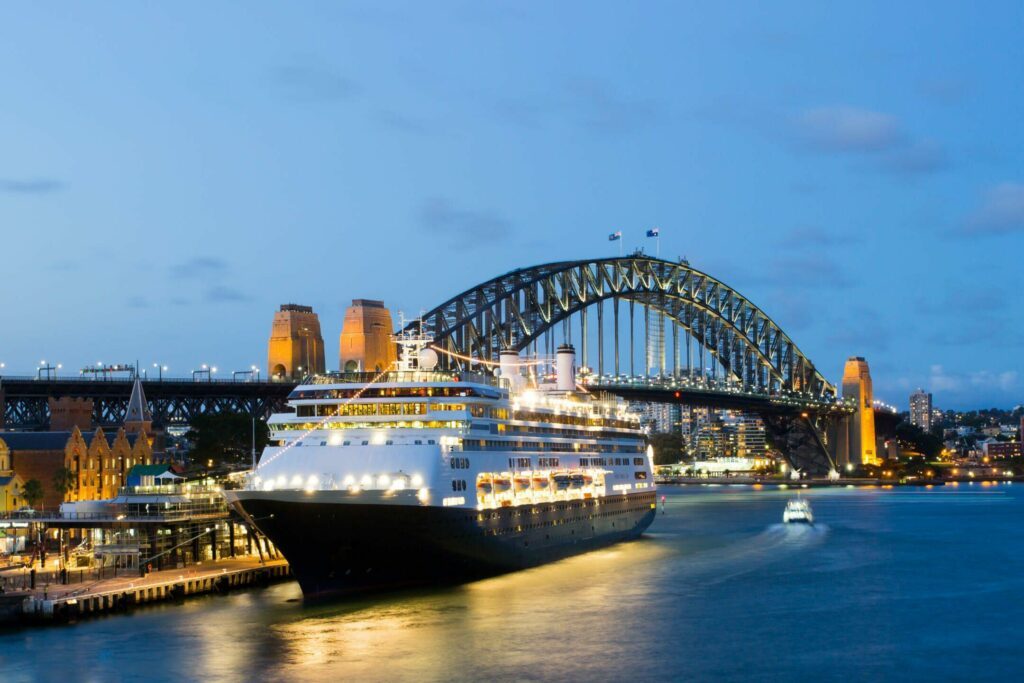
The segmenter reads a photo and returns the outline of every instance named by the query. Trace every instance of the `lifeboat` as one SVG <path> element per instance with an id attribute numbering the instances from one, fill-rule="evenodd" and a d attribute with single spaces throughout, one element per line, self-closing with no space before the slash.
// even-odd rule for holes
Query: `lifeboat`
<path id="1" fill-rule="evenodd" d="M 492 480 L 488 477 L 480 477 L 477 482 L 477 489 L 478 493 L 485 494 L 490 494 L 492 491 Z"/>
<path id="2" fill-rule="evenodd" d="M 528 477 L 515 477 L 514 482 L 515 489 L 516 493 L 530 490 L 531 486 L 531 479 Z"/>
<path id="3" fill-rule="evenodd" d="M 566 474 L 557 474 L 552 476 L 552 481 L 553 479 L 555 489 L 559 491 L 565 491 L 569 489 L 571 484 L 570 479 L 570 475 Z"/>
<path id="4" fill-rule="evenodd" d="M 550 482 L 549 477 L 533 477 L 532 484 L 533 490 L 538 491 L 545 491 L 549 488 Z"/>
<path id="5" fill-rule="evenodd" d="M 570 484 L 570 489 L 575 490 L 581 489 L 584 486 L 585 478 L 582 474 L 573 474 L 569 476 Z"/>
<path id="6" fill-rule="evenodd" d="M 495 493 L 503 493 L 509 491 L 511 488 L 512 484 L 509 478 L 503 477 L 495 477 L 493 480 L 493 485 Z"/>

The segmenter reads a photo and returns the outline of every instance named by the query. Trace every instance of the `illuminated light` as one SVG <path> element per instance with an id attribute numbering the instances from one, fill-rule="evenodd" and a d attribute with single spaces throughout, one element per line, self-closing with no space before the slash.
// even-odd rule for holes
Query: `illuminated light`
<path id="1" fill-rule="evenodd" d="M 298 488 L 302 487 L 303 483 L 302 477 L 296 473 L 291 480 L 290 485 L 294 488 Z"/>
<path id="2" fill-rule="evenodd" d="M 417 488 L 421 487 L 423 483 L 423 479 L 421 475 L 415 474 L 411 479 L 411 485 Z"/>
<path id="3" fill-rule="evenodd" d="M 350 487 L 355 484 L 355 479 L 353 475 L 349 474 L 344 477 L 343 482 L 344 487 Z"/>
<path id="4" fill-rule="evenodd" d="M 417 497 L 422 503 L 426 503 L 429 501 L 430 495 L 429 489 L 425 488 L 420 488 L 417 493 Z"/>
<path id="5" fill-rule="evenodd" d="M 332 446 L 337 446 L 341 445 L 343 438 L 341 433 L 337 432 L 332 432 L 328 439 L 328 443 Z"/>
<path id="6" fill-rule="evenodd" d="M 379 476 L 377 482 L 378 487 L 383 488 L 387 488 L 390 484 L 391 481 L 388 475 L 384 474 Z"/>
<path id="7" fill-rule="evenodd" d="M 348 491 L 353 494 L 357 494 L 361 492 L 362 488 L 358 485 L 353 485 L 348 487 Z"/>
<path id="8" fill-rule="evenodd" d="M 269 492 L 274 490 L 274 482 L 269 480 L 265 482 L 264 481 L 263 488 L 265 491 Z"/>
<path id="9" fill-rule="evenodd" d="M 319 481 L 317 475 L 310 475 L 307 480 L 305 488 L 306 492 L 311 492 L 315 491 L 318 487 Z"/>
<path id="10" fill-rule="evenodd" d="M 275 485 L 279 487 L 284 487 L 287 483 L 286 477 L 282 474 L 283 475 L 279 475 L 275 481 Z"/>
<path id="11" fill-rule="evenodd" d="M 390 489 L 397 491 L 404 490 L 406 484 L 404 478 L 396 478 L 391 484 Z"/>
<path id="12" fill-rule="evenodd" d="M 385 442 L 385 432 L 378 431 L 373 434 L 370 440 L 372 445 L 383 445 Z"/>
<path id="13" fill-rule="evenodd" d="M 362 477 L 360 481 L 361 485 L 365 488 L 371 486 L 373 482 L 373 480 L 371 476 L 367 474 Z"/>

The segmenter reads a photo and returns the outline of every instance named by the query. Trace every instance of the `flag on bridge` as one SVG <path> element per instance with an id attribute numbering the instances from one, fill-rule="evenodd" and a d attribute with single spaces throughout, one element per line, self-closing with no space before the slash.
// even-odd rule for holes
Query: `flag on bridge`
<path id="1" fill-rule="evenodd" d="M 609 238 L 608 236 L 609 241 L 613 241 L 620 240 L 622 236 L 622 231 L 618 231 L 613 233 L 609 234 Z"/>
<path id="2" fill-rule="evenodd" d="M 647 230 L 646 235 L 648 237 L 655 237 L 655 238 L 659 237 L 660 231 L 661 230 L 657 227 Z"/>

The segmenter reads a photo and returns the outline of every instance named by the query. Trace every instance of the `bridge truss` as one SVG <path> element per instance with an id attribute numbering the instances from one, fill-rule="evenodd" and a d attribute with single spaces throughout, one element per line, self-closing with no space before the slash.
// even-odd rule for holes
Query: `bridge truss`
<path id="1" fill-rule="evenodd" d="M 577 317 L 582 366 L 589 365 L 591 346 L 597 341 L 596 373 L 604 376 L 609 331 L 615 375 L 621 375 L 623 358 L 628 358 L 629 375 L 635 375 L 634 326 L 636 305 L 643 309 L 645 332 L 645 375 L 650 374 L 653 358 L 660 374 L 672 367 L 671 374 L 727 374 L 744 387 L 768 395 L 796 392 L 830 400 L 837 392 L 786 333 L 764 312 L 737 291 L 685 262 L 672 262 L 638 254 L 626 257 L 552 263 L 513 271 L 460 293 L 427 313 L 407 330 L 421 325 L 444 351 L 442 362 L 462 370 L 473 363 L 464 357 L 495 360 L 501 350 L 525 351 L 543 344 L 545 352 L 553 353 L 554 338 L 560 326 L 562 341 L 573 340 L 572 319 Z M 627 354 L 621 347 L 620 302 L 625 303 L 629 317 Z M 661 325 L 650 323 L 654 315 L 671 326 L 672 347 L 670 364 Z M 606 325 L 606 301 L 611 300 L 611 326 Z M 652 354 L 651 331 L 659 338 Z M 596 318 L 596 336 L 589 325 Z"/>

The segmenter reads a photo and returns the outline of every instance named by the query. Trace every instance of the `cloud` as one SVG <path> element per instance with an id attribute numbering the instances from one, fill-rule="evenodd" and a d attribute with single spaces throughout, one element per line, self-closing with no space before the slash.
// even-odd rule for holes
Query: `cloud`
<path id="1" fill-rule="evenodd" d="M 769 264 L 766 270 L 751 275 L 746 278 L 748 282 L 784 287 L 800 287 L 820 289 L 843 289 L 851 287 L 854 283 L 838 263 L 823 255 L 806 253 L 780 258 Z"/>
<path id="2" fill-rule="evenodd" d="M 946 152 L 937 142 L 930 140 L 926 140 L 911 143 L 895 149 L 883 155 L 879 160 L 879 165 L 882 169 L 903 174 L 923 174 L 938 171 L 948 166 L 950 162 Z"/>
<path id="3" fill-rule="evenodd" d="M 276 67 L 272 73 L 272 79 L 289 99 L 301 102 L 333 102 L 348 99 L 357 94 L 359 89 L 355 83 L 327 66 L 308 64 L 293 64 Z"/>
<path id="4" fill-rule="evenodd" d="M 806 110 L 791 118 L 791 134 L 798 147 L 818 153 L 851 156 L 865 160 L 870 167 L 887 172 L 906 175 L 926 174 L 943 169 L 949 164 L 948 155 L 940 144 L 934 140 L 918 139 L 910 135 L 897 117 L 886 113 L 843 105 L 818 107 Z"/>
<path id="5" fill-rule="evenodd" d="M 469 249 L 506 240 L 511 232 L 511 225 L 507 220 L 495 214 L 483 211 L 469 210 L 456 207 L 449 199 L 438 197 L 426 199 L 419 211 L 419 222 L 427 232 L 450 240 L 455 249 Z"/>
<path id="6" fill-rule="evenodd" d="M 959 232 L 966 235 L 976 236 L 987 235 L 1002 235 L 1024 231 L 1024 183 L 1004 182 L 987 191 L 979 208 L 966 219 Z"/>
<path id="7" fill-rule="evenodd" d="M 65 188 L 65 184 L 61 181 L 54 179 L 42 178 L 28 180 L 0 179 L 0 192 L 16 194 L 47 194 L 61 191 Z"/>
<path id="8" fill-rule="evenodd" d="M 186 261 L 170 266 L 170 271 L 173 276 L 177 278 L 207 278 L 213 276 L 222 274 L 227 271 L 228 267 L 227 263 L 221 259 L 213 257 L 196 257 Z"/>
<path id="9" fill-rule="evenodd" d="M 925 82 L 921 87 L 921 92 L 924 97 L 934 102 L 945 105 L 957 104 L 964 101 L 970 93 L 971 85 L 967 80 L 956 78 L 942 78 Z"/>
<path id="10" fill-rule="evenodd" d="M 802 226 L 793 229 L 780 240 L 780 245 L 787 247 L 831 247 L 851 244 L 855 241 L 852 236 L 835 234 L 819 226 Z"/>
<path id="11" fill-rule="evenodd" d="M 573 79 L 565 83 L 564 92 L 568 99 L 568 108 L 576 114 L 586 127 L 605 132 L 623 132 L 644 126 L 656 118 L 656 108 L 651 102 L 625 96 L 605 82 L 591 79 Z"/>
<path id="12" fill-rule="evenodd" d="M 431 132 L 430 127 L 421 121 L 392 110 L 379 110 L 375 115 L 378 122 L 387 127 L 401 132 L 417 134 L 423 135 Z"/>
<path id="13" fill-rule="evenodd" d="M 969 389 L 995 389 L 1005 392 L 1015 390 L 1019 383 L 1019 373 L 1014 370 L 998 371 L 982 370 L 963 373 L 952 373 L 945 370 L 942 365 L 935 364 L 930 367 L 928 382 L 928 387 L 935 392 L 957 392 Z"/>
<path id="14" fill-rule="evenodd" d="M 207 301 L 214 302 L 231 302 L 246 301 L 251 299 L 250 295 L 237 289 L 224 285 L 216 285 L 207 289 L 205 296 Z"/>
<path id="15" fill-rule="evenodd" d="M 659 119 L 659 106 L 654 101 L 632 97 L 601 80 L 589 78 L 574 78 L 563 81 L 557 89 L 516 98 L 500 98 L 494 102 L 494 110 L 497 115 L 518 125 L 532 128 L 552 120 L 563 119 L 575 126 L 579 126 L 603 134 L 624 134 L 644 127 Z"/>
<path id="16" fill-rule="evenodd" d="M 810 147 L 823 152 L 849 152 L 864 153 L 890 150 L 904 143 L 906 137 L 898 120 L 893 116 L 869 110 L 845 106 L 827 106 L 806 110 L 793 119 L 797 135 L 800 140 Z"/>

